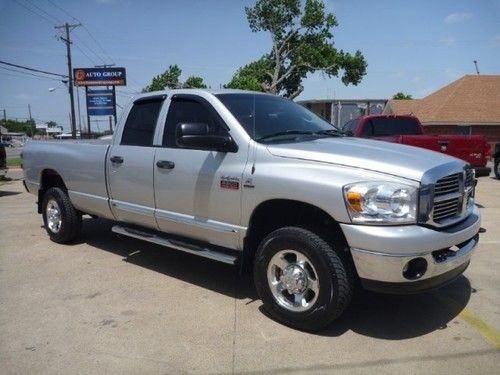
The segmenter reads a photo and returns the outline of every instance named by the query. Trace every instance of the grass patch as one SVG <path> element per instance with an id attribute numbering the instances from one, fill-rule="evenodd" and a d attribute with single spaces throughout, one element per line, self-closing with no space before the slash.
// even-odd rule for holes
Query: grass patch
<path id="1" fill-rule="evenodd" d="M 20 167 L 22 162 L 22 159 L 19 157 L 15 158 L 9 159 L 5 162 L 7 163 L 7 167 Z"/>

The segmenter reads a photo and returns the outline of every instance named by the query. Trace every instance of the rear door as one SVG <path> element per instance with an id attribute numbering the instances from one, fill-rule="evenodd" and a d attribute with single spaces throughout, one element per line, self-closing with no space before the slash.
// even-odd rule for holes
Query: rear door
<path id="1" fill-rule="evenodd" d="M 176 124 L 194 122 L 207 124 L 212 135 L 225 135 L 230 132 L 221 117 L 208 101 L 201 97 L 193 95 L 177 94 L 171 98 L 163 134 L 162 146 L 156 150 L 154 178 L 156 205 L 156 217 L 160 230 L 174 234 L 185 236 L 227 247 L 238 248 L 240 232 L 244 229 L 239 226 L 241 206 L 242 175 L 248 157 L 248 147 L 241 147 L 235 152 L 222 152 L 208 149 L 180 148 L 176 143 Z M 169 168 L 159 167 L 167 162 Z"/>
<path id="2" fill-rule="evenodd" d="M 155 204 L 154 200 L 153 167 L 155 152 L 154 142 L 156 126 L 165 96 L 155 96 L 137 99 L 130 110 L 121 134 L 117 134 L 117 138 L 108 153 L 107 172 L 112 209 L 117 220 L 141 225 L 156 229 L 157 227 L 154 215 Z"/>

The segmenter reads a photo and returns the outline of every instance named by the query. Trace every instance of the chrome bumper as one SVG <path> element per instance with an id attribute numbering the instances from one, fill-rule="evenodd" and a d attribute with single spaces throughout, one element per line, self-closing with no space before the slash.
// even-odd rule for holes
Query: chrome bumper
<path id="1" fill-rule="evenodd" d="M 413 284 L 432 279 L 442 284 L 448 280 L 446 275 L 457 276 L 455 270 L 463 272 L 469 262 L 478 242 L 478 234 L 480 227 L 480 215 L 478 207 L 474 207 L 473 211 L 466 220 L 451 227 L 439 230 L 415 225 L 386 227 L 340 224 L 343 230 L 350 248 L 357 272 L 361 279 L 383 283 Z M 417 258 L 424 258 L 428 267 L 420 277 L 409 278 L 402 275 L 409 261 Z"/>
<path id="2" fill-rule="evenodd" d="M 439 259 L 437 251 L 425 254 L 418 254 L 411 256 L 402 256 L 379 253 L 353 248 L 351 250 L 354 262 L 359 276 L 363 279 L 367 279 L 390 283 L 409 282 L 416 282 L 436 277 L 453 270 L 469 262 L 471 257 L 478 242 L 478 235 L 475 235 L 473 238 L 457 247 L 455 251 L 442 260 L 437 260 Z M 427 264 L 427 270 L 420 278 L 413 280 L 404 277 L 403 272 L 404 268 L 411 260 L 418 258 L 422 258 L 426 260 Z"/>

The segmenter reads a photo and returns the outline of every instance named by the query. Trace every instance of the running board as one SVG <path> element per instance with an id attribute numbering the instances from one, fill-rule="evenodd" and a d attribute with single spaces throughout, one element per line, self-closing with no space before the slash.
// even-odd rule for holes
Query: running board
<path id="1" fill-rule="evenodd" d="M 175 239 L 171 239 L 161 236 L 158 234 L 119 225 L 112 226 L 112 232 L 122 235 L 135 238 L 185 252 L 214 260 L 228 264 L 235 265 L 237 261 L 237 256 L 226 253 L 222 250 L 219 250 L 215 245 L 212 249 L 206 246 L 200 246 L 188 243 Z"/>

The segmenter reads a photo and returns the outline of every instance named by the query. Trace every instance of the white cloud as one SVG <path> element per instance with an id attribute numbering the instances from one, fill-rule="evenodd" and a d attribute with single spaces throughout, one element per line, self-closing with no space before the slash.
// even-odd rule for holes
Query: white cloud
<path id="1" fill-rule="evenodd" d="M 444 44 L 445 46 L 450 47 L 456 44 L 456 39 L 454 37 L 448 36 L 447 37 L 443 37 L 439 39 L 440 43 Z"/>
<path id="2" fill-rule="evenodd" d="M 472 17 L 472 13 L 464 12 L 454 12 L 445 17 L 444 22 L 447 24 L 453 24 L 463 22 L 471 18 Z"/>

